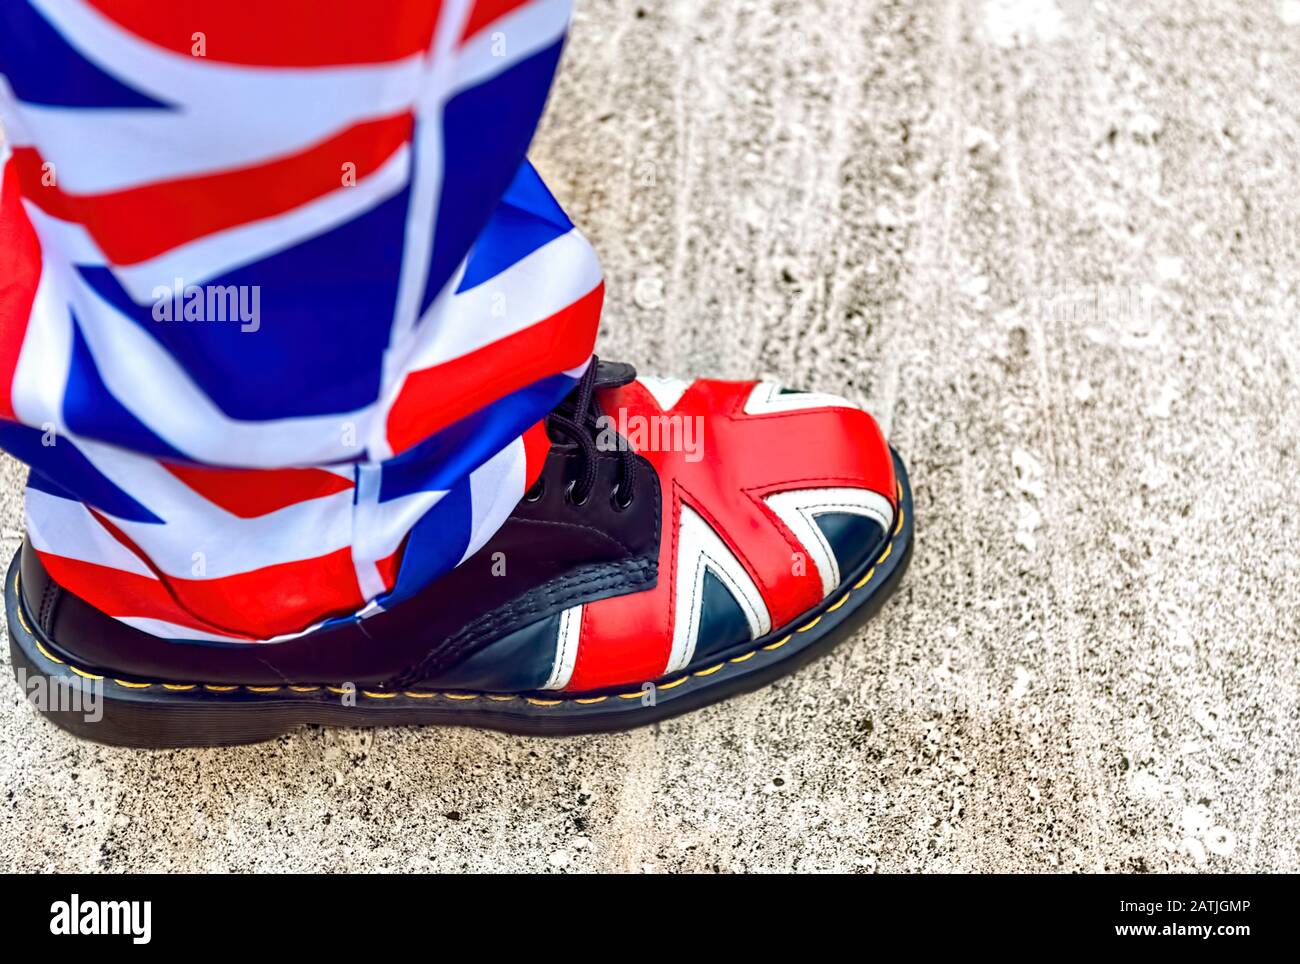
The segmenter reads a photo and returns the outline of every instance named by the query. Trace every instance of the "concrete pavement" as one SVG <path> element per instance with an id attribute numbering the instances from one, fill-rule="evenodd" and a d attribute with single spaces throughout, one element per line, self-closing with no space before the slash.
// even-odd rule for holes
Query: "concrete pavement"
<path id="1" fill-rule="evenodd" d="M 271 744 L 236 749 L 139 753 L 81 743 L 36 719 L 13 684 L 0 687 L 0 868 L 27 870 L 919 870 L 1300 871 L 1300 648 L 1300 481 L 1300 321 L 1300 5 L 1292 0 L 956 0 L 890 3 L 879 0 L 580 0 L 573 38 L 532 157 L 603 257 L 610 286 L 599 351 L 661 374 L 766 375 L 867 400 L 910 465 L 919 515 L 916 556 L 906 585 L 876 621 L 831 656 L 766 690 L 641 732 L 550 741 L 467 731 L 302 731 Z M 5 561 L 20 541 L 22 471 L 6 458 L 1 486 Z"/>

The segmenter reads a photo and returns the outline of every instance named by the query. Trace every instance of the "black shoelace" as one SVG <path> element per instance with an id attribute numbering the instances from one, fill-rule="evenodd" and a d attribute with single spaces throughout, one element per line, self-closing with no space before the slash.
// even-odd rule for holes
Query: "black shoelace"
<path id="1" fill-rule="evenodd" d="M 575 445 L 580 452 L 578 475 L 568 483 L 564 496 L 573 504 L 580 506 L 588 501 L 597 483 L 599 450 L 597 438 L 609 425 L 595 399 L 597 380 L 598 360 L 594 357 L 577 386 L 545 420 L 552 442 L 566 441 Z M 621 436 L 606 430 L 605 434 L 617 438 L 617 451 L 620 464 L 618 480 L 610 498 L 617 509 L 624 509 L 633 501 L 637 467 L 634 453 Z M 528 502 L 537 501 L 545 491 L 544 477 L 540 477 L 524 497 Z"/>

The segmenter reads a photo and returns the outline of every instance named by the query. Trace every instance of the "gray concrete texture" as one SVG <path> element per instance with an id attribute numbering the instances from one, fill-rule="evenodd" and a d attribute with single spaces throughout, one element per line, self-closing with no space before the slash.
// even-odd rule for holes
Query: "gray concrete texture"
<path id="1" fill-rule="evenodd" d="M 13 684 L 0 687 L 0 865 L 23 870 L 1220 871 L 1300 871 L 1298 490 L 1300 214 L 1300 4 L 1292 0 L 946 0 L 674 0 L 580 0 L 572 41 L 532 156 L 602 255 L 610 285 L 599 350 L 661 374 L 765 375 L 867 401 L 911 466 L 917 501 L 917 555 L 904 589 L 868 628 L 828 657 L 768 689 L 656 727 L 619 735 L 546 741 L 456 730 L 305 730 L 267 745 L 226 750 L 133 753 L 79 742 L 36 719 Z M 4 464 L 5 556 L 19 543 L 21 470 Z"/>

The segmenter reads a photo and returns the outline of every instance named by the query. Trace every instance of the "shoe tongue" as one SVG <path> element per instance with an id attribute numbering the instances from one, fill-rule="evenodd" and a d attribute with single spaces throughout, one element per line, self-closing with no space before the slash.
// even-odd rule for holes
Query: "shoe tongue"
<path id="1" fill-rule="evenodd" d="M 596 390 L 621 387 L 630 383 L 637 377 L 635 369 L 631 364 L 620 362 L 610 362 L 598 359 L 594 386 Z"/>

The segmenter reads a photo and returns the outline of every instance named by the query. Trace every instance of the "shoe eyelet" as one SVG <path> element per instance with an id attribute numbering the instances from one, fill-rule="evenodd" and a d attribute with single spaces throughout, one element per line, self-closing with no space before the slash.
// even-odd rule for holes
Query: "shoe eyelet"
<path id="1" fill-rule="evenodd" d="M 586 493 L 580 500 L 576 498 L 574 493 L 577 486 L 577 481 L 573 480 L 568 483 L 564 495 L 566 502 L 576 507 L 584 506 L 590 498 L 590 492 Z"/>
<path id="2" fill-rule="evenodd" d="M 618 512 L 624 511 L 631 506 L 634 497 L 630 495 L 625 501 L 620 496 L 621 486 L 615 485 L 611 491 L 610 498 L 611 504 L 614 510 Z"/>
<path id="3" fill-rule="evenodd" d="M 544 477 L 539 477 L 537 481 L 529 489 L 524 496 L 524 501 L 528 503 L 537 503 L 544 495 L 546 490 L 546 486 Z"/>

